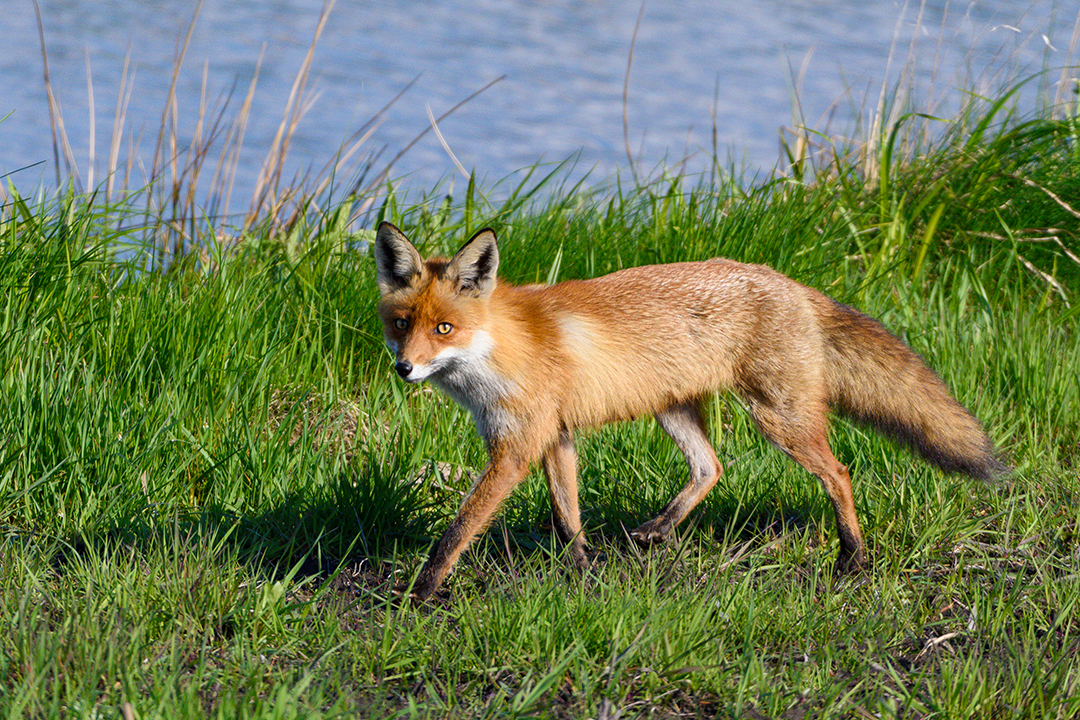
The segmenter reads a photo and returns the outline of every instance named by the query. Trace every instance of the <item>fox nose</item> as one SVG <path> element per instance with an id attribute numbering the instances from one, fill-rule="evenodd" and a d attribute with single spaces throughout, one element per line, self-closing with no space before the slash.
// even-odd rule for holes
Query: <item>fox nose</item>
<path id="1" fill-rule="evenodd" d="M 400 377 L 407 378 L 412 371 L 413 366 L 410 362 L 402 360 L 404 361 L 398 361 L 395 365 L 395 370 Z"/>

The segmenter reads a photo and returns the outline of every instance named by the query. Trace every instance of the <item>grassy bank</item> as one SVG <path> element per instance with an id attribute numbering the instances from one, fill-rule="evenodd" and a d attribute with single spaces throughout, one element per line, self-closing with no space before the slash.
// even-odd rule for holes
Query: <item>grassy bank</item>
<path id="1" fill-rule="evenodd" d="M 681 456 L 651 420 L 591 432 L 580 440 L 582 507 L 597 561 L 584 578 L 567 571 L 549 532 L 547 491 L 536 473 L 516 491 L 493 528 L 469 551 L 437 601 L 418 609 L 393 605 L 389 588 L 416 571 L 485 458 L 467 415 L 430 389 L 395 382 L 375 314 L 374 267 L 361 234 L 346 230 L 354 203 L 294 214 L 285 233 L 270 222 L 171 258 L 166 270 L 125 203 L 80 193 L 32 203 L 10 190 L 0 218 L 0 529 L 0 709 L 7 717 L 536 717 L 1072 717 L 1080 713 L 1080 472 L 1080 128 L 1075 113 L 1020 121 L 989 102 L 932 144 L 902 148 L 903 117 L 877 143 L 796 160 L 791 176 L 757 184 L 678 180 L 591 192 L 528 182 L 495 207 L 477 192 L 408 209 L 387 200 L 381 213 L 434 251 L 452 252 L 474 229 L 491 224 L 500 232 L 505 280 L 529 282 L 592 276 L 630 265 L 723 256 L 771 265 L 877 317 L 918 351 L 983 422 L 1017 472 L 1010 482 L 991 486 L 942 475 L 876 436 L 838 421 L 831 437 L 837 455 L 849 465 L 874 568 L 862 577 L 834 578 L 831 569 L 837 546 L 830 509 L 815 480 L 762 442 L 738 403 L 719 397 L 712 406 L 713 435 L 730 470 L 672 544 L 644 555 L 625 539 L 624 529 L 654 515 L 684 482 Z"/>

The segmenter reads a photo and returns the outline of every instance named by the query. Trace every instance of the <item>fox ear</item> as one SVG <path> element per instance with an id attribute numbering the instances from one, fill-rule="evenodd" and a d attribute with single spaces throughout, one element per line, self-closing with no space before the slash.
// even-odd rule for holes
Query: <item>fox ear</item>
<path id="1" fill-rule="evenodd" d="M 499 258 L 497 242 L 494 231 L 489 228 L 485 228 L 477 233 L 461 248 L 448 265 L 448 276 L 456 281 L 458 293 L 481 298 L 490 294 L 495 287 Z"/>
<path id="2" fill-rule="evenodd" d="M 376 282 L 382 296 L 403 288 L 411 286 L 420 275 L 423 261 L 419 253 L 400 230 L 389 222 L 382 222 L 379 226 L 374 243 L 374 252 L 377 269 Z"/>

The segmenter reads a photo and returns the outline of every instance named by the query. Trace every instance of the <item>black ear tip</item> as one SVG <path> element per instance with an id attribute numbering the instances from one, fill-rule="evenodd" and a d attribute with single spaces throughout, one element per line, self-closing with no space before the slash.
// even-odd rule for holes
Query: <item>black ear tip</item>
<path id="1" fill-rule="evenodd" d="M 497 235 L 494 229 L 490 227 L 484 227 L 473 234 L 471 238 L 470 237 L 470 242 L 485 235 L 490 234 L 492 242 L 498 243 Z"/>

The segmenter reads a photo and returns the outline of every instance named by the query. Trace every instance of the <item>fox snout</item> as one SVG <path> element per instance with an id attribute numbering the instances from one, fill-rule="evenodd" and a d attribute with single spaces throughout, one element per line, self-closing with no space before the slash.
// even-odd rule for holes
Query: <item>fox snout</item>
<path id="1" fill-rule="evenodd" d="M 436 369 L 431 363 L 425 363 L 415 364 L 409 360 L 405 359 L 398 359 L 394 365 L 394 369 L 400 378 L 409 384 L 421 382 L 430 378 Z"/>

